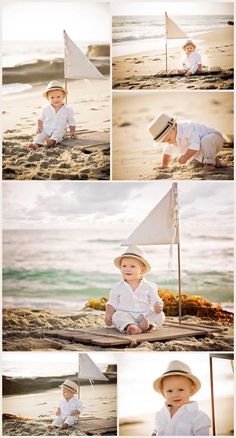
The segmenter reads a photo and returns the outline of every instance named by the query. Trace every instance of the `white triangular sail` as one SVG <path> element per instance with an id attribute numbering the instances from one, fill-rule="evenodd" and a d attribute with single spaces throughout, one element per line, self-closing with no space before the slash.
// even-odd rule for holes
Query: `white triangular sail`
<path id="1" fill-rule="evenodd" d="M 166 38 L 169 39 L 179 39 L 184 38 L 188 39 L 188 37 L 184 31 L 170 18 L 169 18 L 167 14 L 165 14 L 166 20 Z"/>
<path id="2" fill-rule="evenodd" d="M 108 381 L 107 377 L 102 373 L 96 365 L 86 353 L 81 353 L 83 354 L 79 354 L 79 378 L 82 379 L 87 379 L 91 381 L 100 380 L 104 381 Z"/>
<path id="3" fill-rule="evenodd" d="M 64 64 L 64 77 L 67 79 L 105 79 L 104 77 L 92 63 L 84 54 L 80 49 L 69 37 L 64 30 L 64 51 L 65 55 Z"/>
<path id="4" fill-rule="evenodd" d="M 179 243 L 179 223 L 178 212 L 177 189 L 177 183 L 173 183 L 172 188 L 168 192 L 154 208 L 134 231 L 121 245 L 153 245 L 172 244 Z"/>

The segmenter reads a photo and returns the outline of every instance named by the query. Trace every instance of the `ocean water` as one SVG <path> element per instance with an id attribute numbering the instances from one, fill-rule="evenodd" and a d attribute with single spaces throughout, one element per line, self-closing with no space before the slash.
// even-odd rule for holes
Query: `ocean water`
<path id="1" fill-rule="evenodd" d="M 115 224 L 112 230 L 107 231 L 106 225 L 100 224 L 99 228 L 89 227 L 79 230 L 6 230 L 3 234 L 3 306 L 22 306 L 38 308 L 72 309 L 79 310 L 89 298 L 107 296 L 113 284 L 120 280 L 120 274 L 113 264 L 113 258 L 118 254 L 122 253 L 123 249 L 120 245 L 124 237 L 130 235 L 130 226 L 124 224 L 119 230 Z M 192 294 L 201 295 L 216 302 L 233 303 L 233 249 L 231 225 L 226 220 L 222 231 L 222 223 L 212 228 L 212 232 L 204 233 L 200 229 L 190 233 L 186 224 L 181 235 L 182 290 Z M 172 269 L 168 269 L 170 245 L 143 248 L 152 266 L 152 272 L 146 276 L 148 280 L 156 282 L 160 288 L 167 288 L 178 291 L 177 275 L 177 249 L 173 246 Z M 193 228 L 192 222 L 188 220 L 189 228 Z"/>
<path id="2" fill-rule="evenodd" d="M 114 16 L 112 22 L 113 56 L 120 56 L 152 50 L 163 47 L 163 52 L 165 49 L 165 16 L 151 16 L 145 15 L 143 16 Z M 228 20 L 233 20 L 233 16 L 229 15 L 213 15 L 209 16 L 200 15 L 190 16 L 186 15 L 180 16 L 170 16 L 183 31 L 188 35 L 191 40 L 194 36 L 196 40 L 198 34 L 204 33 L 209 31 L 213 31 L 226 26 Z M 181 40 L 168 40 L 168 46 L 181 47 Z"/>

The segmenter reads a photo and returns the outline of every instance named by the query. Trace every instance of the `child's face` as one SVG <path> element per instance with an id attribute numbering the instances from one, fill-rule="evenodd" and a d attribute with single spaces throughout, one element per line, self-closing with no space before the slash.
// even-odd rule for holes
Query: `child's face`
<path id="1" fill-rule="evenodd" d="M 166 398 L 167 405 L 171 405 L 172 407 L 179 408 L 184 404 L 188 403 L 190 398 L 194 391 L 195 387 L 193 383 L 189 378 L 182 376 L 167 376 L 162 381 L 162 390 L 165 400 Z"/>
<path id="2" fill-rule="evenodd" d="M 194 46 L 191 44 L 187 45 L 186 45 L 184 49 L 185 51 L 185 53 L 190 54 L 194 52 L 195 50 Z"/>
<path id="3" fill-rule="evenodd" d="M 63 104 L 64 98 L 65 96 L 63 91 L 61 90 L 52 90 L 47 93 L 47 98 L 51 105 L 56 108 L 61 106 Z"/>
<path id="4" fill-rule="evenodd" d="M 62 392 L 63 396 L 66 400 L 70 400 L 73 396 L 73 394 L 74 396 L 73 391 L 71 391 L 68 389 L 64 387 L 62 387 Z"/>
<path id="5" fill-rule="evenodd" d="M 162 140 L 161 142 L 164 143 L 175 144 L 176 142 L 176 136 L 177 130 L 175 125 L 169 132 Z"/>
<path id="6" fill-rule="evenodd" d="M 136 259 L 131 257 L 124 257 L 123 259 L 122 257 L 120 268 L 123 279 L 127 281 L 127 282 L 132 281 L 138 280 L 142 278 L 145 272 L 145 267 L 143 263 Z"/>

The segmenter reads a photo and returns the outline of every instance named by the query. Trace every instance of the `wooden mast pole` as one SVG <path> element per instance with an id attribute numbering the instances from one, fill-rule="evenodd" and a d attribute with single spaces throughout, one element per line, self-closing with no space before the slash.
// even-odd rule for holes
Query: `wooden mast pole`
<path id="1" fill-rule="evenodd" d="M 167 71 L 167 37 L 168 33 L 167 28 L 167 14 L 165 11 L 165 30 L 166 42 L 165 46 L 166 50 L 166 73 Z"/>
<path id="2" fill-rule="evenodd" d="M 181 293 L 182 289 L 181 268 L 181 264 L 180 259 L 181 259 L 180 254 L 180 250 L 179 231 L 179 221 L 178 202 L 178 188 L 177 183 L 173 183 L 172 186 L 174 191 L 175 201 L 176 208 L 174 212 L 174 220 L 177 225 L 176 230 L 177 244 L 178 264 L 178 295 L 179 303 L 178 307 L 179 319 L 179 324 L 181 324 L 182 310 L 182 297 Z"/>
<path id="3" fill-rule="evenodd" d="M 210 356 L 210 379 L 211 397 L 211 401 L 212 419 L 212 433 L 214 437 L 216 435 L 215 420 L 215 414 L 214 397 L 214 392 L 213 375 L 213 362 L 212 364 L 213 359 L 211 355 Z"/>
<path id="4" fill-rule="evenodd" d="M 64 29 L 63 33 L 64 39 L 64 77 L 65 89 L 67 93 L 67 86 L 68 86 L 67 82 L 66 65 L 67 61 L 66 44 L 66 33 Z M 65 100 L 66 106 L 67 104 L 67 94 L 66 92 Z"/>

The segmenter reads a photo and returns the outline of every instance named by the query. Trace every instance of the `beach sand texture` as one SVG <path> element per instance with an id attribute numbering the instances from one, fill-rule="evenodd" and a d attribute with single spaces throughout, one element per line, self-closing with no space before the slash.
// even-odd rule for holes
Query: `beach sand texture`
<path id="1" fill-rule="evenodd" d="M 40 84 L 34 84 L 32 89 L 17 94 L 5 96 L 3 100 L 3 179 L 33 180 L 61 180 L 65 179 L 76 180 L 108 180 L 110 173 L 110 162 L 109 149 L 110 137 L 109 132 L 110 128 L 109 91 L 109 79 L 102 81 L 69 81 L 68 88 L 68 105 L 74 109 L 76 123 L 77 140 L 66 140 L 52 148 L 41 147 L 36 150 L 29 150 L 26 145 L 33 140 L 36 124 L 36 119 L 41 107 L 46 105 L 46 101 L 42 96 L 48 81 Z"/>
<path id="2" fill-rule="evenodd" d="M 116 424 L 116 385 L 112 384 L 102 385 L 96 385 L 92 388 L 89 384 L 81 388 L 81 398 L 84 404 L 84 410 L 80 418 L 75 425 L 64 431 L 57 429 L 49 432 L 46 427 L 51 423 L 55 416 L 55 411 L 62 394 L 59 388 L 41 392 L 33 392 L 29 394 L 10 396 L 3 398 L 3 412 L 27 419 L 27 421 L 22 421 L 16 418 L 3 420 L 3 431 L 4 435 L 37 436 L 61 436 L 65 435 L 76 436 L 87 435 L 89 430 L 95 429 L 102 425 L 108 430 Z M 94 435 L 101 435 L 95 431 Z"/>
<path id="3" fill-rule="evenodd" d="M 201 41 L 197 44 L 202 57 L 203 66 L 212 67 L 221 67 L 222 71 L 220 74 L 203 76 L 158 78 L 154 76 L 159 72 L 165 70 L 166 61 L 165 60 L 165 47 L 153 51 L 126 56 L 114 57 L 112 61 L 113 81 L 113 89 L 199 89 L 203 90 L 214 89 L 233 89 L 233 67 L 234 63 L 233 58 L 233 38 L 234 30 L 232 25 L 227 27 L 195 36 Z M 181 68 L 180 53 L 180 49 L 172 48 L 168 48 L 168 70 L 172 70 Z"/>
<path id="4" fill-rule="evenodd" d="M 221 150 L 218 155 L 223 167 L 207 173 L 203 173 L 203 166 L 193 162 L 186 166 L 179 166 L 175 158 L 167 169 L 159 169 L 162 153 L 162 145 L 153 145 L 152 139 L 148 131 L 148 127 L 151 122 L 158 114 L 163 112 L 169 114 L 179 120 L 188 120 L 203 123 L 214 128 L 227 135 L 233 135 L 233 95 L 229 92 L 220 93 L 204 92 L 193 93 L 187 92 L 175 93 L 174 97 L 172 92 L 140 92 L 131 92 L 127 94 L 114 93 L 113 100 L 113 132 L 112 178 L 116 180 L 145 180 L 168 179 L 185 180 L 189 179 L 208 180 L 226 180 L 233 179 L 233 161 L 234 153 L 232 147 L 226 147 Z"/>
<path id="5" fill-rule="evenodd" d="M 44 334 L 50 330 L 69 329 L 85 329 L 88 327 L 105 327 L 104 318 L 104 311 L 92 310 L 88 309 L 79 311 L 75 314 L 70 313 L 64 314 L 51 311 L 19 308 L 10 308 L 3 311 L 3 347 L 4 351 L 28 351 L 32 350 L 41 351 L 94 351 L 103 350 L 102 347 L 87 345 L 50 337 Z M 184 315 L 183 319 L 185 322 L 202 323 L 217 327 L 222 327 L 222 331 L 208 334 L 206 337 L 197 339 L 193 337 L 182 338 L 165 342 L 143 342 L 136 347 L 118 348 L 120 347 L 110 348 L 108 350 L 121 351 L 232 351 L 233 347 L 233 330 L 232 326 L 224 325 L 196 317 Z M 177 317 L 169 317 L 166 321 L 177 321 Z"/>

